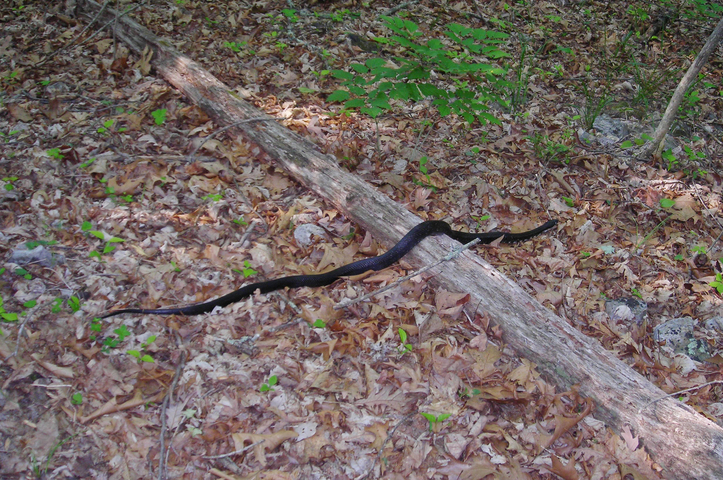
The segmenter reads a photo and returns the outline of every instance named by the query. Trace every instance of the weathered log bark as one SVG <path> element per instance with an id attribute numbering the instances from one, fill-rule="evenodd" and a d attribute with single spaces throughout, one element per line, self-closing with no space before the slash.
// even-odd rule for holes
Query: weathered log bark
<path id="1" fill-rule="evenodd" d="M 637 436 L 656 462 L 663 467 L 665 476 L 674 479 L 723 479 L 723 430 L 688 406 L 670 398 L 651 403 L 665 394 L 602 347 L 596 340 L 587 338 L 537 301 L 475 254 L 468 251 L 455 261 L 443 263 L 432 281 L 449 290 L 469 293 L 472 298 L 470 305 L 489 314 L 492 320 L 503 327 L 505 341 L 520 355 L 536 363 L 549 380 L 565 391 L 578 383 L 581 394 L 592 398 L 596 405 L 595 416 L 619 433 L 625 425 Z M 293 177 L 337 207 L 383 244 L 392 245 L 421 220 L 357 177 L 339 168 L 334 158 L 320 153 L 314 144 L 275 122 L 249 122 L 239 124 L 239 129 L 262 148 Z M 152 64 L 159 74 L 201 108 L 221 126 L 266 116 L 240 99 L 226 86 L 200 66 L 136 23 L 122 17 L 113 27 L 118 38 L 139 54 L 147 47 L 154 52 Z M 446 238 L 435 237 L 424 241 L 405 258 L 413 265 L 425 265 L 447 254 L 455 242 Z M 79 5 L 84 16 L 94 18 L 101 6 L 91 0 L 81 0 Z M 114 19 L 114 13 L 106 12 L 99 17 L 103 23 Z"/>

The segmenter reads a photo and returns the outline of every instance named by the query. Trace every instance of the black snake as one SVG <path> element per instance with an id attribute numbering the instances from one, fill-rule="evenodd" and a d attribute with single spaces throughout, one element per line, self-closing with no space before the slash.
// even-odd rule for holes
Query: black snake
<path id="1" fill-rule="evenodd" d="M 224 307 L 251 295 L 257 290 L 262 294 L 285 288 L 318 287 L 329 285 L 341 277 L 356 275 L 369 271 L 377 271 L 385 268 L 398 261 L 426 237 L 443 234 L 462 243 L 467 243 L 477 239 L 482 243 L 489 243 L 501 237 L 503 242 L 521 241 L 535 236 L 556 225 L 558 220 L 551 220 L 534 229 L 519 233 L 492 232 L 474 233 L 455 231 L 445 221 L 431 220 L 420 223 L 409 231 L 400 241 L 384 254 L 351 263 L 321 274 L 297 275 L 250 284 L 218 298 L 201 303 L 181 307 L 161 308 L 157 309 L 131 308 L 111 311 L 100 318 L 105 318 L 126 313 L 171 315 L 169 314 L 197 315 L 210 312 L 217 307 Z"/>

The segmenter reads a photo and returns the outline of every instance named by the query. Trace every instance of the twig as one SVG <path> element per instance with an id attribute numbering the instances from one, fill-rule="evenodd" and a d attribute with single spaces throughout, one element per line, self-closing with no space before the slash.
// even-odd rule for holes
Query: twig
<path id="1" fill-rule="evenodd" d="M 194 149 L 187 157 L 189 161 L 192 161 L 196 153 L 204 144 L 215 136 L 234 127 L 242 124 L 247 123 L 270 121 L 277 121 L 277 118 L 267 117 L 258 117 L 254 118 L 246 119 L 230 124 L 215 131 L 203 139 L 203 141 L 197 146 Z"/>
<path id="2" fill-rule="evenodd" d="M 373 472 L 374 468 L 376 464 L 380 459 L 386 446 L 395 434 L 396 430 L 413 416 L 418 413 L 413 411 L 406 415 L 401 421 L 397 423 L 389 434 L 380 448 L 378 454 L 366 475 L 355 480 L 364 480 L 368 479 Z"/>
<path id="3" fill-rule="evenodd" d="M 33 308 L 27 312 L 22 321 L 18 330 L 15 349 L 12 354 L 10 354 L 6 359 L 0 360 L 0 364 L 8 362 L 9 360 L 18 355 L 20 346 L 20 342 L 26 325 L 29 319 L 33 317 L 32 312 Z"/>
<path id="4" fill-rule="evenodd" d="M 256 446 L 264 442 L 266 440 L 261 440 L 254 443 L 243 448 L 243 449 L 228 453 L 219 455 L 209 456 L 202 456 L 202 458 L 207 459 L 218 459 L 225 458 L 243 453 Z"/>
<path id="5" fill-rule="evenodd" d="M 649 402 L 643 406 L 637 411 L 640 413 L 648 407 L 653 404 L 663 399 L 696 390 L 710 385 L 717 384 L 723 384 L 723 380 L 715 380 L 696 386 L 675 392 L 662 396 Z"/>
<path id="6" fill-rule="evenodd" d="M 240 244 L 243 248 L 243 246 L 253 231 L 257 223 L 261 223 L 261 219 L 253 219 L 250 223 L 248 227 L 242 236 L 240 240 Z"/>
<path id="7" fill-rule="evenodd" d="M 100 17 L 103 13 L 111 0 L 106 0 L 96 15 L 76 37 L 62 47 L 49 54 L 45 58 L 34 65 L 36 68 L 44 64 L 58 54 L 68 49 L 75 44 L 75 42 L 85 34 Z M 108 26 L 119 18 L 126 15 L 136 9 L 140 7 L 140 5 L 131 7 L 101 27 L 92 35 L 81 43 L 86 43 L 94 38 Z"/>
<path id="8" fill-rule="evenodd" d="M 176 387 L 180 378 L 183 369 L 185 365 L 187 351 L 182 350 L 181 357 L 176 369 L 172 383 L 164 399 L 161 412 L 161 428 L 160 437 L 159 460 L 158 480 L 164 480 L 166 477 L 166 469 L 167 457 L 170 452 L 170 448 L 168 452 L 165 451 L 165 438 L 167 427 L 166 420 L 167 416 L 166 413 Z M 177 343 L 180 348 L 180 342 L 177 336 Z"/>
<path id="9" fill-rule="evenodd" d="M 405 2 L 398 5 L 390 9 L 382 15 L 387 16 L 388 16 L 392 15 L 397 12 L 410 6 L 417 4 L 419 0 L 413 0 L 411 1 Z"/>
<path id="10" fill-rule="evenodd" d="M 723 226 L 715 215 L 710 215 L 713 219 L 718 225 L 721 232 L 711 244 L 708 248 L 709 253 L 715 245 L 720 239 L 723 234 Z M 710 209 L 701 196 L 699 190 L 695 184 L 693 189 L 699 201 L 703 206 L 706 210 L 710 211 Z"/>
<path id="11" fill-rule="evenodd" d="M 460 253 L 481 242 L 480 239 L 475 239 L 470 242 L 457 248 L 456 248 L 443 258 L 412 273 L 380 289 L 376 290 L 356 299 L 346 299 L 333 306 L 334 310 L 338 310 L 367 300 L 377 295 L 397 286 L 402 283 L 444 262 L 449 261 L 459 256 Z"/>

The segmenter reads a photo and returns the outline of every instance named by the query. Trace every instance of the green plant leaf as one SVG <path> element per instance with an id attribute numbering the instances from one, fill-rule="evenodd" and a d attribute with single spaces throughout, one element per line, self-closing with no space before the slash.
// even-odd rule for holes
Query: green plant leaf
<path id="1" fill-rule="evenodd" d="M 121 325 L 120 327 L 113 330 L 114 333 L 118 336 L 120 341 L 123 341 L 126 337 L 130 335 L 131 333 L 127 328 L 125 325 Z"/>
<path id="2" fill-rule="evenodd" d="M 365 100 L 360 98 L 356 98 L 358 99 L 352 99 L 345 102 L 344 107 L 345 108 L 349 109 L 354 108 L 364 107 L 366 104 Z"/>
<path id="3" fill-rule="evenodd" d="M 362 64 L 355 63 L 350 65 L 350 68 L 356 72 L 361 74 L 368 73 L 370 69 L 366 65 Z"/>
<path id="4" fill-rule="evenodd" d="M 675 205 L 675 201 L 672 199 L 667 198 L 664 198 L 660 199 L 660 204 L 662 208 L 670 208 L 674 206 Z"/>
<path id="5" fill-rule="evenodd" d="M 156 124 L 160 126 L 161 125 L 165 122 L 167 113 L 167 109 L 158 109 L 151 112 L 152 117 L 153 117 Z"/>
<path id="6" fill-rule="evenodd" d="M 371 69 L 373 69 L 385 66 L 387 62 L 385 59 L 379 58 L 371 58 L 365 62 L 365 65 Z"/>
<path id="7" fill-rule="evenodd" d="M 252 268 L 250 263 L 247 259 L 244 262 L 244 268 L 242 271 L 244 278 L 247 278 L 258 273 L 257 271 Z"/>
<path id="8" fill-rule="evenodd" d="M 403 344 L 406 343 L 408 336 L 407 338 L 407 333 L 404 329 L 400 328 L 399 327 L 398 331 L 400 338 L 400 339 Z"/>
<path id="9" fill-rule="evenodd" d="M 419 413 L 431 423 L 429 424 L 436 422 L 437 418 L 435 415 L 429 413 L 421 412 Z"/>
<path id="10" fill-rule="evenodd" d="M 332 69 L 331 74 L 334 78 L 336 78 L 349 81 L 353 79 L 354 77 L 355 76 L 351 73 L 343 70 L 333 70 Z"/>

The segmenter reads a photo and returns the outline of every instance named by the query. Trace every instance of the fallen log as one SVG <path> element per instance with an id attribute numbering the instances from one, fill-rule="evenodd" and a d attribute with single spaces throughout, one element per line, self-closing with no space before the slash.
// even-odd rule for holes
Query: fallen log
<path id="1" fill-rule="evenodd" d="M 471 295 L 470 305 L 488 314 L 504 330 L 503 339 L 516 353 L 535 363 L 547 379 L 564 391 L 579 384 L 579 393 L 595 401 L 595 416 L 619 433 L 628 427 L 663 470 L 663 476 L 673 479 L 723 479 L 723 429 L 682 403 L 668 397 L 659 389 L 602 347 L 598 341 L 586 337 L 544 306 L 474 253 L 466 251 L 456 261 L 443 263 L 432 281 L 450 291 L 465 292 Z M 335 206 L 384 245 L 391 246 L 421 220 L 357 177 L 339 168 L 335 158 L 321 153 L 313 143 L 273 121 L 243 121 L 265 117 L 264 113 L 240 99 L 225 85 L 199 65 L 135 22 L 108 9 L 98 16 L 101 6 L 92 0 L 79 0 L 78 5 L 81 15 L 111 25 L 117 37 L 140 56 L 147 48 L 153 52 L 152 65 L 162 77 L 200 107 L 219 125 L 237 124 L 238 130 L 258 145 L 294 178 Z M 422 266 L 446 256 L 454 242 L 442 236 L 425 240 L 405 258 L 411 265 Z"/>

